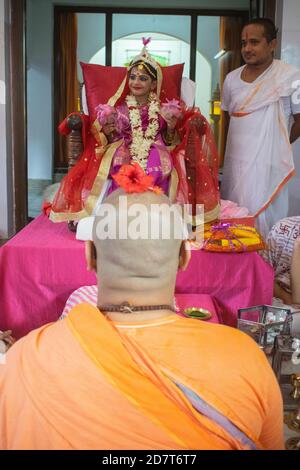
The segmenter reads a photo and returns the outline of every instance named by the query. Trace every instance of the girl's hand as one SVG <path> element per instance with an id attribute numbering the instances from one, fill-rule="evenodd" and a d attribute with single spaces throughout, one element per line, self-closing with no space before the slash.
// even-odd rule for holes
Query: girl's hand
<path id="1" fill-rule="evenodd" d="M 178 118 L 174 116 L 170 116 L 166 115 L 164 118 L 167 124 L 167 130 L 170 131 L 174 131 L 175 128 L 178 120 Z"/>
<path id="2" fill-rule="evenodd" d="M 116 124 L 114 123 L 106 123 L 102 128 L 103 131 L 106 136 L 109 136 L 115 132 L 116 132 Z"/>

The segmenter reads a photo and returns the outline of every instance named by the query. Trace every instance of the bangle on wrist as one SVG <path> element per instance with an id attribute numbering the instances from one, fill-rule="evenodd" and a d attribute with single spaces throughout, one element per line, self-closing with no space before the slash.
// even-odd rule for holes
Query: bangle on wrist
<path id="1" fill-rule="evenodd" d="M 173 140 L 175 135 L 175 128 L 173 129 L 167 129 L 166 134 L 166 140 L 169 145 L 170 142 L 171 144 Z"/>
<path id="2" fill-rule="evenodd" d="M 165 136 L 165 141 L 167 145 L 171 145 L 173 141 L 174 135 L 174 134 L 170 136 L 168 133 Z"/>
<path id="3" fill-rule="evenodd" d="M 176 134 L 175 133 L 175 128 L 169 129 L 171 128 L 167 128 L 167 134 L 172 135 Z"/>

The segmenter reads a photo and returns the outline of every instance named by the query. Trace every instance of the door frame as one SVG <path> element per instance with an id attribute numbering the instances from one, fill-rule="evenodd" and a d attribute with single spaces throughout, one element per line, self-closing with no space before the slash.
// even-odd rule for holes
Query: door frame
<path id="1" fill-rule="evenodd" d="M 8 188 L 12 210 L 12 216 L 11 227 L 13 234 L 19 231 L 27 224 L 28 220 L 27 167 L 27 116 L 26 69 L 26 0 L 5 0 L 5 20 L 6 68 L 6 73 L 7 93 L 6 97 L 7 103 L 7 133 Z"/>

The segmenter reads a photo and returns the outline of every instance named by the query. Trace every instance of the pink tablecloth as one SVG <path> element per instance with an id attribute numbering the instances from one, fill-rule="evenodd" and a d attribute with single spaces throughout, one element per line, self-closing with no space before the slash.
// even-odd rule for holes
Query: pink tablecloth
<path id="1" fill-rule="evenodd" d="M 272 303 L 273 281 L 274 277 L 273 270 L 261 257 L 257 252 L 245 253 L 216 253 L 200 251 L 195 251 L 193 255 L 187 271 L 184 272 L 180 271 L 177 277 L 176 290 L 177 293 L 207 293 L 215 298 L 222 310 L 222 318 L 224 323 L 230 326 L 236 326 L 237 312 L 239 308 Z"/>
<path id="2" fill-rule="evenodd" d="M 63 310 L 66 300 L 73 291 L 83 285 L 92 285 L 96 283 L 95 274 L 86 272 L 83 242 L 76 241 L 74 234 L 68 231 L 66 224 L 53 224 L 42 214 L 20 232 L 0 249 L 0 329 L 12 329 L 15 336 L 19 337 L 47 322 L 57 320 Z M 260 257 L 257 253 L 233 254 L 223 254 L 194 251 L 190 265 L 187 271 L 179 273 L 175 291 L 180 294 L 209 294 L 221 313 L 223 322 L 230 325 L 235 325 L 238 308 L 272 302 L 273 274 L 272 270 Z"/>

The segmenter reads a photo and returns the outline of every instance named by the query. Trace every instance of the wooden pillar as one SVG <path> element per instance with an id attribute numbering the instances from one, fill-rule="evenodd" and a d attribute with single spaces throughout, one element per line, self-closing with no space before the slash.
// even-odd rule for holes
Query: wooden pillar
<path id="1" fill-rule="evenodd" d="M 10 182 L 13 188 L 13 229 L 15 233 L 26 225 L 28 212 L 27 205 L 27 139 L 26 106 L 26 67 L 25 52 L 26 48 L 25 29 L 25 11 L 26 4 L 25 0 L 5 0 L 6 16 L 7 60 L 7 77 L 6 79 L 8 91 L 7 96 L 8 112 L 7 127 L 7 140 L 8 158 L 11 165 L 11 175 Z"/>

